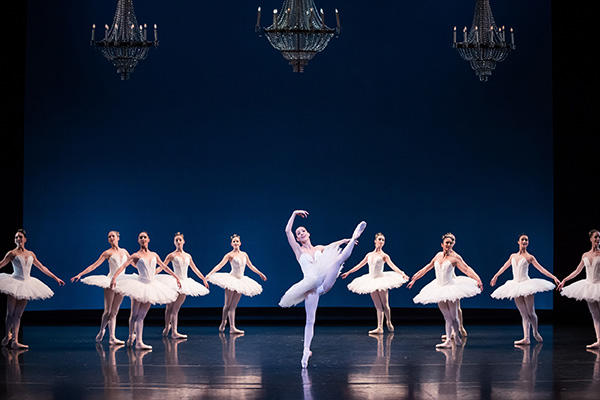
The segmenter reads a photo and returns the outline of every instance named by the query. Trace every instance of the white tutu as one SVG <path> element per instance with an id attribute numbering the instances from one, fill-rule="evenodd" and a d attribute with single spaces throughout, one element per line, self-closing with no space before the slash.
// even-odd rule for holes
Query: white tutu
<path id="1" fill-rule="evenodd" d="M 307 253 L 302 253 L 298 260 L 304 275 L 303 279 L 290 287 L 281 298 L 278 306 L 285 307 L 291 307 L 304 301 L 307 293 L 314 290 L 322 291 L 322 285 L 326 276 L 328 271 L 332 268 L 337 268 L 338 275 L 344 265 L 334 265 L 337 261 L 340 251 L 338 246 L 328 246 L 322 252 L 316 251 L 313 258 Z"/>
<path id="2" fill-rule="evenodd" d="M 23 299 L 32 300 L 46 299 L 52 297 L 54 293 L 50 288 L 38 279 L 30 276 L 26 278 L 24 278 L 4 273 L 0 273 L 0 292 L 11 296 L 23 301 Z"/>
<path id="3" fill-rule="evenodd" d="M 179 289 L 176 282 L 175 278 L 167 274 L 160 274 L 155 277 L 155 279 L 175 290 L 179 293 L 191 296 L 203 296 L 208 294 L 209 290 L 205 286 L 194 280 L 188 277 L 184 278 L 180 278 L 181 288 Z"/>
<path id="4" fill-rule="evenodd" d="M 548 291 L 554 289 L 555 285 L 549 281 L 542 279 L 535 278 L 522 281 L 509 280 L 492 292 L 491 297 L 497 299 L 513 299 L 517 297 L 526 296 L 541 292 Z"/>
<path id="5" fill-rule="evenodd" d="M 156 279 L 155 274 L 156 259 L 154 256 L 147 266 L 145 259 L 139 258 L 136 265 L 139 275 L 126 279 L 119 280 L 114 290 L 139 302 L 155 304 L 167 304 L 176 300 L 178 296 L 178 292 L 170 287 L 162 283 Z"/>
<path id="6" fill-rule="evenodd" d="M 262 286 L 250 278 L 245 276 L 237 277 L 229 273 L 213 273 L 208 280 L 208 281 L 222 288 L 234 291 L 250 297 L 260 294 L 262 291 Z"/>
<path id="7" fill-rule="evenodd" d="M 562 295 L 567 297 L 572 298 L 579 300 L 592 301 L 600 301 L 600 282 L 593 283 L 586 280 L 581 280 L 564 287 L 561 292 Z"/>
<path id="8" fill-rule="evenodd" d="M 475 280 L 467 277 L 454 275 L 454 267 L 447 260 L 440 264 L 436 259 L 435 266 L 436 279 L 425 286 L 413 300 L 416 303 L 428 304 L 446 301 L 455 301 L 464 298 L 473 297 L 481 292 Z"/>
<path id="9" fill-rule="evenodd" d="M 408 281 L 400 274 L 392 271 L 387 271 L 378 276 L 374 277 L 369 273 L 354 279 L 351 283 L 347 285 L 348 289 L 353 292 L 359 294 L 368 294 L 380 290 L 386 290 L 400 287 Z"/>
<path id="10" fill-rule="evenodd" d="M 92 275 L 81 279 L 81 282 L 87 285 L 96 286 L 100 287 L 104 289 L 110 288 L 110 284 L 113 276 L 107 275 Z M 137 274 L 122 274 L 117 277 L 116 282 L 117 287 L 123 279 L 137 278 Z"/>

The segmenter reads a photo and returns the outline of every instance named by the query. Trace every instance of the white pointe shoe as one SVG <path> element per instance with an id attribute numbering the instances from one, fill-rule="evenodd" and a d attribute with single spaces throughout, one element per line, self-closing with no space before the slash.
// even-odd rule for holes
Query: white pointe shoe
<path id="1" fill-rule="evenodd" d="M 382 327 L 378 327 L 374 329 L 369 331 L 368 333 L 371 334 L 383 334 L 384 332 Z"/>
<path id="2" fill-rule="evenodd" d="M 367 224 L 365 221 L 361 221 L 357 226 L 354 231 L 352 235 L 352 239 L 358 239 L 364 230 L 366 228 Z"/>
<path id="3" fill-rule="evenodd" d="M 136 350 L 152 350 L 152 346 L 148 345 L 145 344 L 145 343 L 137 341 L 135 347 Z"/>
<path id="4" fill-rule="evenodd" d="M 436 348 L 451 348 L 452 346 L 452 342 L 451 340 L 447 340 L 443 342 L 435 345 Z"/>
<path id="5" fill-rule="evenodd" d="M 235 327 L 230 327 L 230 334 L 244 334 L 245 332 L 245 331 L 238 329 Z"/>
<path id="6" fill-rule="evenodd" d="M 303 369 L 307 368 L 309 359 L 312 355 L 312 351 L 308 350 L 309 349 L 304 349 L 303 354 L 303 356 L 301 360 L 301 365 Z"/>
<path id="7" fill-rule="evenodd" d="M 11 342 L 10 348 L 13 349 L 28 349 L 29 347 L 28 345 L 22 344 L 15 340 Z"/>
<path id="8" fill-rule="evenodd" d="M 542 343 L 543 342 L 543 338 L 542 337 L 539 333 L 540 332 L 536 332 L 534 333 L 533 334 L 533 335 L 535 339 L 538 343 Z"/>
<path id="9" fill-rule="evenodd" d="M 114 338 L 109 339 L 109 345 L 121 345 L 125 344 L 125 342 L 114 337 Z"/>
<path id="10" fill-rule="evenodd" d="M 596 341 L 596 342 L 586 346 L 587 349 L 599 349 L 600 347 L 600 339 Z"/>
<path id="11" fill-rule="evenodd" d="M 106 331 L 102 330 L 96 335 L 95 340 L 96 342 L 100 342 L 104 339 L 103 338 L 105 332 Z"/>
<path id="12" fill-rule="evenodd" d="M 523 345 L 530 345 L 530 340 L 528 338 L 524 338 L 516 341 L 514 341 L 514 345 L 520 346 Z"/>
<path id="13" fill-rule="evenodd" d="M 188 337 L 187 335 L 179 333 L 180 332 L 172 332 L 171 337 L 173 339 L 184 339 Z"/>
<path id="14" fill-rule="evenodd" d="M 388 320 L 387 324 L 387 328 L 389 332 L 394 332 L 395 329 L 393 325 Z"/>

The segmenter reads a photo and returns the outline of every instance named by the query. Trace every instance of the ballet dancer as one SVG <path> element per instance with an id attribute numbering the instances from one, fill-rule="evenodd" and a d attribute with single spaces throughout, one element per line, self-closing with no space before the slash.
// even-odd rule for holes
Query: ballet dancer
<path id="1" fill-rule="evenodd" d="M 594 229 L 589 232 L 589 237 L 591 244 L 591 250 L 583 254 L 580 262 L 574 271 L 566 277 L 559 283 L 558 288 L 562 295 L 571 298 L 578 300 L 585 300 L 592 316 L 596 337 L 596 342 L 586 346 L 589 349 L 600 349 L 600 232 Z M 565 283 L 574 278 L 582 271 L 585 266 L 586 278 L 566 286 Z"/>
<path id="2" fill-rule="evenodd" d="M 457 300 L 457 304 L 459 323 L 459 331 L 462 337 L 467 337 L 468 333 L 464 327 L 463 316 L 462 308 L 461 307 L 460 300 Z M 461 260 L 467 268 L 474 272 L 472 269 L 464 260 L 454 249 L 456 243 L 456 239 L 455 235 L 449 232 L 444 235 L 451 238 L 452 242 L 451 247 L 450 254 L 455 256 Z M 454 277 L 459 280 L 464 279 L 469 279 L 468 277 L 462 276 L 456 276 L 453 270 Z M 442 340 L 445 340 L 445 334 L 442 335 Z M 440 255 L 442 252 L 439 252 Z"/>
<path id="3" fill-rule="evenodd" d="M 301 226 L 295 229 L 295 237 L 292 229 L 296 215 L 305 218 L 310 214 L 303 210 L 294 210 L 285 228 L 286 236 L 304 275 L 303 279 L 295 284 L 286 291 L 278 304 L 282 307 L 290 307 L 303 301 L 306 313 L 306 323 L 304 333 L 304 348 L 301 363 L 302 368 L 307 368 L 309 359 L 312 354 L 310 347 L 314 333 L 314 326 L 319 297 L 332 288 L 340 272 L 344 262 L 348 259 L 358 239 L 366 227 L 366 222 L 362 221 L 358 224 L 353 233 L 351 239 L 343 239 L 332 243 L 326 246 L 321 245 L 313 246 L 310 239 L 310 234 L 305 227 Z M 342 251 L 338 248 L 343 244 L 347 245 Z"/>
<path id="4" fill-rule="evenodd" d="M 194 296 L 203 296 L 209 293 L 208 286 L 206 279 L 196 266 L 190 254 L 182 250 L 185 243 L 184 236 L 181 232 L 177 232 L 174 237 L 174 243 L 176 250 L 167 255 L 164 261 L 165 265 L 172 263 L 174 273 L 177 275 L 181 283 L 181 289 L 178 290 L 179 295 L 175 301 L 166 305 L 165 312 L 165 327 L 162 333 L 163 336 L 167 336 L 170 329 L 172 339 L 178 339 L 187 338 L 187 336 L 178 332 L 178 313 L 187 295 Z M 161 274 L 156 276 L 158 280 L 174 289 L 177 289 L 175 279 L 168 275 Z M 189 266 L 194 272 L 203 282 L 204 286 L 187 276 Z M 157 274 L 163 269 L 158 268 Z"/>
<path id="5" fill-rule="evenodd" d="M 0 270 L 11 261 L 13 268 L 13 274 L 0 273 L 0 292 L 7 294 L 6 331 L 5 337 L 1 341 L 1 346 L 9 346 L 14 349 L 25 349 L 29 347 L 18 342 L 18 337 L 21 318 L 26 305 L 29 300 L 45 299 L 50 298 L 54 294 L 52 290 L 38 279 L 30 276 L 31 266 L 34 265 L 46 275 L 52 278 L 61 286 L 65 283 L 41 263 L 33 252 L 26 249 L 25 244 L 27 241 L 26 232 L 22 229 L 18 229 L 15 235 L 14 240 L 16 248 L 8 252 L 0 262 Z"/>
<path id="6" fill-rule="evenodd" d="M 410 290 L 414 283 L 435 267 L 435 279 L 424 287 L 412 300 L 416 303 L 428 304 L 437 303 L 444 317 L 446 336 L 444 341 L 436 345 L 437 349 L 451 347 L 453 338 L 456 344 L 461 345 L 458 315 L 458 300 L 462 298 L 471 297 L 480 293 L 483 286 L 480 278 L 471 268 L 467 267 L 461 259 L 451 253 L 453 239 L 447 235 L 443 235 L 441 246 L 443 251 L 439 253 L 426 265 L 413 276 L 407 286 Z M 453 271 L 456 266 L 471 279 L 458 279 Z"/>
<path id="7" fill-rule="evenodd" d="M 181 283 L 178 277 L 162 262 L 157 254 L 149 250 L 148 246 L 150 239 L 147 232 L 143 231 L 138 235 L 138 241 L 140 248 L 137 252 L 129 256 L 112 277 L 110 287 L 122 295 L 131 297 L 131 309 L 129 321 L 129 334 L 126 344 L 131 347 L 135 341 L 135 348 L 149 350 L 153 347 L 143 343 L 143 329 L 144 319 L 149 309 L 152 304 L 166 304 L 175 301 L 179 295 L 177 291 L 155 279 L 156 269 L 157 264 L 164 270 L 176 279 L 177 288 L 181 288 Z M 133 262 L 139 274 L 126 279 L 120 280 L 116 286 L 118 276 Z"/>
<path id="8" fill-rule="evenodd" d="M 108 241 L 110 248 L 104 251 L 96 261 L 78 274 L 71 278 L 72 283 L 79 281 L 81 277 L 93 271 L 105 261 L 107 261 L 109 266 L 109 271 L 108 275 L 96 275 L 88 276 L 80 281 L 86 284 L 100 287 L 104 289 L 104 311 L 102 315 L 100 329 L 95 338 L 96 342 L 101 342 L 104 336 L 107 325 L 109 329 L 109 345 L 123 345 L 124 341 L 117 339 L 115 335 L 116 323 L 116 318 L 123 299 L 122 295 L 110 288 L 110 281 L 116 271 L 130 255 L 126 250 L 119 247 L 119 242 L 120 236 L 119 232 L 113 230 L 108 233 Z M 119 279 L 125 278 L 127 276 L 121 275 Z"/>
<path id="9" fill-rule="evenodd" d="M 225 298 L 222 313 L 222 318 L 219 328 L 219 332 L 224 332 L 228 319 L 230 327 L 230 333 L 235 334 L 243 334 L 244 331 L 236 328 L 235 321 L 235 314 L 238 303 L 242 295 L 251 297 L 259 294 L 263 291 L 261 285 L 248 277 L 244 276 L 244 270 L 246 265 L 264 281 L 268 278 L 254 266 L 250 260 L 246 252 L 240 251 L 241 243 L 240 235 L 234 234 L 230 237 L 233 250 L 227 253 L 219 263 L 211 270 L 207 276 L 208 281 L 224 289 L 225 293 Z M 221 273 L 217 272 L 228 262 L 232 265 L 230 273 Z"/>
<path id="10" fill-rule="evenodd" d="M 491 297 L 497 299 L 514 299 L 516 305 L 521 315 L 524 336 L 522 339 L 514 341 L 515 345 L 530 345 L 530 327 L 533 332 L 533 335 L 537 342 L 542 342 L 543 338 L 538 331 L 538 318 L 535 312 L 534 303 L 534 294 L 540 292 L 546 291 L 554 289 L 555 285 L 546 280 L 537 278 L 533 279 L 529 278 L 528 273 L 529 264 L 531 264 L 543 274 L 548 277 L 554 280 L 557 285 L 560 283 L 556 277 L 539 264 L 535 257 L 526 251 L 530 240 L 527 235 L 521 234 L 518 239 L 519 251 L 510 255 L 506 262 L 493 277 L 490 283 L 491 287 L 495 286 L 498 277 L 512 265 L 513 279 L 507 281 L 492 293 Z"/>
<path id="11" fill-rule="evenodd" d="M 385 315 L 388 331 L 393 332 L 394 328 L 391 319 L 391 313 L 389 305 L 389 301 L 388 290 L 399 287 L 408 281 L 409 277 L 393 263 L 391 259 L 382 249 L 385 243 L 385 236 L 381 233 L 376 233 L 374 241 L 375 249 L 367 254 L 360 263 L 345 273 L 341 274 L 342 279 L 346 279 L 350 274 L 357 271 L 368 263 L 370 271 L 366 274 L 353 280 L 347 287 L 351 291 L 358 294 L 370 294 L 376 309 L 377 315 L 377 328 L 367 332 L 370 334 L 383 334 L 383 327 L 384 315 Z M 394 272 L 384 272 L 383 269 L 386 262 Z"/>

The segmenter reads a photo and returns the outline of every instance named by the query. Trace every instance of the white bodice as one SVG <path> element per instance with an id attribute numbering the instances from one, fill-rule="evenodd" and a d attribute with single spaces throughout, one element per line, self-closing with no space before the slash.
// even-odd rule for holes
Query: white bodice
<path id="1" fill-rule="evenodd" d="M 111 278 L 113 277 L 115 273 L 121 265 L 125 262 L 127 258 L 125 254 L 123 253 L 118 253 L 111 255 L 108 260 L 109 268 L 109 272 L 108 277 Z"/>
<path id="2" fill-rule="evenodd" d="M 444 260 L 441 264 L 436 260 L 434 263 L 436 279 L 439 285 L 445 285 L 451 282 L 455 277 L 454 271 L 454 267 L 448 260 Z"/>
<path id="3" fill-rule="evenodd" d="M 241 278 L 244 274 L 244 272 L 246 264 L 246 260 L 244 255 L 242 253 L 231 258 L 230 262 L 231 266 L 231 270 L 230 274 L 238 278 Z"/>
<path id="4" fill-rule="evenodd" d="M 18 255 L 12 259 L 13 272 L 12 277 L 23 280 L 28 279 L 30 276 L 31 268 L 33 260 L 33 257 L 29 255 L 28 256 Z"/>
<path id="5" fill-rule="evenodd" d="M 583 258 L 586 271 L 586 281 L 593 283 L 600 283 L 600 256 L 597 256 L 590 259 L 586 257 Z"/>
<path id="6" fill-rule="evenodd" d="M 321 250 L 317 250 L 312 257 L 309 252 L 303 252 L 298 259 L 301 269 L 304 275 L 310 274 L 316 272 L 314 267 L 317 262 L 318 258 L 323 254 Z"/>
<path id="7" fill-rule="evenodd" d="M 528 270 L 529 264 L 525 258 L 521 256 L 513 256 L 511 259 L 512 270 L 513 274 L 513 280 L 519 282 L 524 281 L 530 279 L 528 275 Z"/>
<path id="8" fill-rule="evenodd" d="M 138 271 L 139 279 L 149 281 L 154 279 L 156 267 L 156 258 L 154 255 L 149 262 L 143 258 L 139 258 L 136 266 Z"/>
<path id="9" fill-rule="evenodd" d="M 370 274 L 373 278 L 374 277 L 382 276 L 383 274 L 384 265 L 385 263 L 382 256 L 378 254 L 372 254 L 368 256 L 369 276 Z"/>
<path id="10" fill-rule="evenodd" d="M 179 255 L 175 256 L 172 260 L 172 264 L 174 273 L 181 279 L 187 278 L 187 274 L 190 261 L 190 256 L 183 254 L 185 255 Z"/>

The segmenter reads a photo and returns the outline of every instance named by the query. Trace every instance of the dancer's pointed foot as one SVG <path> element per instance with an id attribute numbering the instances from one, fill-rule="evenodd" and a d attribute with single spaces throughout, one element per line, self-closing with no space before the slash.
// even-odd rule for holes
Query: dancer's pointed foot
<path id="1" fill-rule="evenodd" d="M 309 351 L 311 350 L 305 348 L 303 352 L 303 356 L 301 362 L 302 369 L 303 368 L 307 368 L 309 359 L 312 355 L 312 351 Z"/>
<path id="2" fill-rule="evenodd" d="M 138 341 L 137 340 L 135 347 L 136 350 L 151 350 L 153 346 L 147 345 L 145 343 Z"/>
<path id="3" fill-rule="evenodd" d="M 514 345 L 528 345 L 530 344 L 530 340 L 527 338 L 523 338 L 523 339 L 515 341 L 514 340 Z"/>
<path id="4" fill-rule="evenodd" d="M 452 340 L 453 340 L 455 344 L 459 346 L 463 344 L 462 337 L 461 339 L 460 335 L 455 334 L 453 335 L 452 336 Z"/>
<path id="5" fill-rule="evenodd" d="M 358 239 L 366 227 L 367 223 L 365 221 L 361 221 L 356 227 L 352 235 L 352 239 L 354 240 Z"/>
<path id="6" fill-rule="evenodd" d="M 10 348 L 13 349 L 28 349 L 29 347 L 28 345 L 22 344 L 15 340 L 11 342 Z"/>
<path id="7" fill-rule="evenodd" d="M 171 328 L 170 324 L 166 326 L 165 327 L 162 332 L 162 336 L 165 337 L 167 337 L 170 329 Z"/>
<path id="8" fill-rule="evenodd" d="M 130 335 L 126 341 L 126 346 L 131 347 L 132 347 L 135 341 L 135 335 Z"/>
<path id="9" fill-rule="evenodd" d="M 542 337 L 539 333 L 540 332 L 534 332 L 533 335 L 535 339 L 538 343 L 542 343 L 543 342 L 543 338 Z"/>
<path id="10" fill-rule="evenodd" d="M 230 334 L 244 334 L 245 331 L 238 329 L 235 327 L 231 327 L 230 325 Z"/>
<path id="11" fill-rule="evenodd" d="M 394 328 L 393 324 L 389 321 L 387 321 L 387 328 L 389 332 L 394 332 Z"/>
<path id="12" fill-rule="evenodd" d="M 12 333 L 9 332 L 2 340 L 1 342 L 1 346 L 6 346 L 11 342 L 12 338 Z"/>
<path id="13" fill-rule="evenodd" d="M 109 339 L 109 345 L 114 346 L 118 345 L 122 345 L 126 343 L 125 342 L 115 337 Z"/>
<path id="14" fill-rule="evenodd" d="M 179 333 L 180 332 L 173 331 L 171 335 L 171 338 L 174 339 L 186 339 L 187 337 L 187 335 Z"/>
<path id="15" fill-rule="evenodd" d="M 224 322 L 223 320 L 219 326 L 219 332 L 223 332 L 225 331 L 226 323 L 226 319 Z"/>
<path id="16" fill-rule="evenodd" d="M 96 342 L 101 342 L 105 333 L 105 329 L 101 329 L 96 336 L 95 339 Z"/>
<path id="17" fill-rule="evenodd" d="M 460 333 L 462 337 L 466 337 L 468 336 L 467 332 L 463 326 L 459 327 Z"/>
<path id="18" fill-rule="evenodd" d="M 587 349 L 599 349 L 600 347 L 600 339 L 596 341 L 596 342 L 586 346 Z"/>
<path id="19" fill-rule="evenodd" d="M 368 333 L 371 334 L 383 334 L 384 332 L 382 327 L 378 327 L 374 329 L 369 331 Z"/>
<path id="20" fill-rule="evenodd" d="M 443 342 L 435 345 L 436 348 L 442 348 L 440 349 L 447 348 L 451 348 L 452 344 L 452 341 L 450 340 L 446 340 Z"/>

